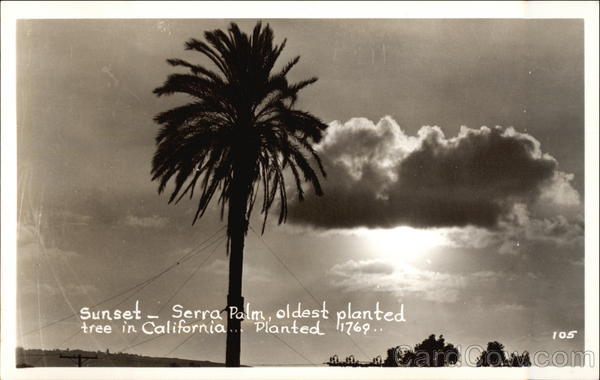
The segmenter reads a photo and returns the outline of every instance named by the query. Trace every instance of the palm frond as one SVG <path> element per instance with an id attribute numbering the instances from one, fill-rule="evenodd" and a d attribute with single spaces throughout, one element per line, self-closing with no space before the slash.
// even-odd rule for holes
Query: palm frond
<path id="1" fill-rule="evenodd" d="M 289 170 L 299 200 L 304 199 L 303 183 L 308 182 L 318 196 L 323 193 L 318 175 L 325 176 L 325 169 L 312 145 L 320 140 L 326 125 L 313 115 L 293 108 L 300 91 L 317 81 L 316 77 L 290 84 L 286 77 L 301 57 L 295 57 L 276 73 L 272 71 L 286 44 L 286 39 L 279 45 L 274 44 L 274 35 L 271 28 L 258 22 L 249 36 L 243 32 L 233 22 L 226 31 L 217 29 L 204 33 L 205 42 L 192 38 L 185 43 L 186 50 L 194 50 L 205 56 L 217 70 L 176 58 L 167 59 L 168 65 L 189 69 L 187 74 L 178 73 L 169 75 L 163 85 L 153 91 L 158 97 L 180 93 L 191 96 L 194 101 L 157 114 L 153 120 L 161 126 L 156 136 L 156 149 L 152 162 L 151 179 L 158 181 L 158 192 L 162 193 L 170 182 L 174 185 L 168 200 L 177 204 L 187 194 L 191 200 L 197 193 L 197 207 L 192 223 L 203 217 L 213 199 L 221 205 L 221 218 L 226 208 L 239 207 L 246 221 L 242 227 L 247 233 L 247 223 L 258 197 L 262 197 L 263 231 L 271 208 L 279 198 L 278 222 L 283 223 L 287 216 L 287 194 L 284 172 Z"/>

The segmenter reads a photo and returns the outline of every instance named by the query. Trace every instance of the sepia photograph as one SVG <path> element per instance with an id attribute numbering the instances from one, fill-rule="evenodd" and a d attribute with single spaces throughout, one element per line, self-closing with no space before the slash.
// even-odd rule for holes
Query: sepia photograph
<path id="1" fill-rule="evenodd" d="M 598 378 L 598 3 L 592 2 L 523 4 L 475 2 L 479 13 L 469 14 L 465 3 L 447 2 L 463 11 L 440 16 L 443 5 L 427 1 L 419 9 L 432 11 L 410 17 L 411 2 L 376 2 L 370 16 L 368 3 L 339 2 L 356 12 L 353 17 L 330 2 L 274 2 L 272 6 L 263 2 L 177 3 L 177 18 L 165 2 L 31 4 L 37 11 L 3 2 L 2 75 L 2 369 L 5 379 L 64 378 L 412 378 Z"/>

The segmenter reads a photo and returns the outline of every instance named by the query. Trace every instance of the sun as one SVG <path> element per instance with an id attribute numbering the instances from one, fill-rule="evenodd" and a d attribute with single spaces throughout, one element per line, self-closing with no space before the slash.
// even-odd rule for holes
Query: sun
<path id="1" fill-rule="evenodd" d="M 428 252 L 434 248 L 449 244 L 447 237 L 441 231 L 433 229 L 419 229 L 401 226 L 389 229 L 360 229 L 359 234 L 367 238 L 372 249 L 375 254 L 386 256 L 394 258 L 411 259 Z"/>

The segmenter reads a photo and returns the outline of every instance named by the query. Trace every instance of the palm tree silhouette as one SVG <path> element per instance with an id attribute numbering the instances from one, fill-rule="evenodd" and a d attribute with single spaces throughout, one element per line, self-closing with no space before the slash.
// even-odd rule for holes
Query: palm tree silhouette
<path id="1" fill-rule="evenodd" d="M 167 59 L 168 64 L 188 68 L 189 74 L 171 74 L 163 85 L 153 91 L 158 96 L 181 93 L 193 96 L 194 101 L 158 114 L 154 119 L 161 127 L 156 138 L 157 147 L 152 164 L 152 180 L 159 180 L 158 192 L 162 193 L 170 180 L 174 179 L 174 187 L 168 203 L 179 202 L 187 193 L 191 200 L 196 186 L 200 193 L 196 212 L 192 224 L 205 213 L 213 196 L 218 192 L 222 219 L 227 205 L 227 250 L 230 259 L 227 305 L 243 311 L 242 281 L 244 242 L 248 229 L 250 216 L 257 197 L 262 197 L 263 233 L 269 209 L 279 197 L 279 223 L 285 222 L 287 212 L 287 200 L 284 172 L 289 167 L 300 201 L 304 194 L 302 183 L 307 180 L 318 195 L 322 195 L 318 174 L 326 175 L 313 144 L 319 142 L 326 125 L 310 113 L 293 109 L 299 91 L 318 80 L 313 78 L 296 83 L 289 83 L 286 76 L 299 60 L 299 55 L 276 72 L 271 72 L 285 45 L 285 40 L 279 45 L 273 45 L 273 30 L 267 25 L 264 29 L 259 21 L 250 35 L 243 33 L 235 23 L 230 24 L 226 34 L 222 29 L 204 32 L 207 43 L 193 39 L 186 42 L 185 49 L 200 52 L 213 63 L 217 71 L 179 59 Z M 226 347 L 226 366 L 240 366 L 240 320 L 228 313 L 228 327 Z"/>

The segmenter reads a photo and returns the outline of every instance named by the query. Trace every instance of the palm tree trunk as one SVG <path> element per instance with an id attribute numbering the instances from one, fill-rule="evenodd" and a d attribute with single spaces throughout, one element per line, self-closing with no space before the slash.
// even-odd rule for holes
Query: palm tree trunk
<path id="1" fill-rule="evenodd" d="M 231 238 L 229 272 L 229 290 L 227 298 L 228 310 L 227 336 L 226 347 L 226 367 L 240 367 L 240 356 L 241 338 L 240 333 L 241 323 L 241 319 L 236 318 L 232 312 L 234 306 L 239 313 L 243 311 L 244 300 L 242 296 L 242 282 L 243 260 L 244 237 L 242 233 L 235 233 Z"/>
<path id="2" fill-rule="evenodd" d="M 231 312 L 234 307 L 238 313 L 244 311 L 244 299 L 242 296 L 242 285 L 244 242 L 248 223 L 246 219 L 246 207 L 248 195 L 243 186 L 236 187 L 230 201 L 228 213 L 228 230 L 230 241 L 229 286 L 227 301 L 228 309 L 227 333 L 226 350 L 226 367 L 240 367 L 241 331 L 241 318 L 238 318 Z"/>

